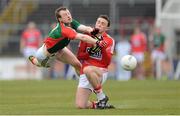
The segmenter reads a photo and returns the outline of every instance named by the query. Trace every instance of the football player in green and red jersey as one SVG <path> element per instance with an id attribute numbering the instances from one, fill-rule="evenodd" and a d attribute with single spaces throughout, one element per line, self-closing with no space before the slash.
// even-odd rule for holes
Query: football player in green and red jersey
<path id="1" fill-rule="evenodd" d="M 106 46 L 106 42 L 104 41 L 100 41 L 89 36 L 84 34 L 78 33 L 74 30 L 82 31 L 81 32 L 89 33 L 93 32 L 93 28 L 80 24 L 79 22 L 73 19 L 72 18 L 70 11 L 65 7 L 61 7 L 57 9 L 56 8 L 55 15 L 58 22 L 55 28 L 52 29 L 49 34 L 47 38 L 45 38 L 44 43 L 38 50 L 35 56 L 30 56 L 29 59 L 34 65 L 41 67 L 49 67 L 50 61 L 49 59 L 53 56 L 55 56 L 57 60 L 58 60 L 71 65 L 75 68 L 78 74 L 81 68 L 81 64 L 74 54 L 68 49 L 65 47 L 69 44 L 70 40 L 75 40 L 77 39 L 94 45 L 95 46 L 99 46 L 102 48 Z"/>

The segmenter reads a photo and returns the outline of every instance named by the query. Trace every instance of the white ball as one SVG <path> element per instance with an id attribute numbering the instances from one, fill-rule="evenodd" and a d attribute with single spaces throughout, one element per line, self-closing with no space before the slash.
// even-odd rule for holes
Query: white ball
<path id="1" fill-rule="evenodd" d="M 136 68 L 137 64 L 137 61 L 135 57 L 131 55 L 126 55 L 122 57 L 121 60 L 121 65 L 124 70 L 131 71 Z"/>

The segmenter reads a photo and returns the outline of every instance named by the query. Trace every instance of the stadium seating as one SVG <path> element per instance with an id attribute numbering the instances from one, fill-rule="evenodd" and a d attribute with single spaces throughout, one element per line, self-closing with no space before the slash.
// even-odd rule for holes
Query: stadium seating
<path id="1" fill-rule="evenodd" d="M 2 52 L 4 48 L 6 49 L 5 54 L 9 46 L 7 46 L 9 43 L 9 39 L 12 38 L 12 34 L 14 36 L 13 34 L 18 31 L 17 28 L 21 23 L 26 21 L 27 19 L 28 14 L 32 13 L 37 7 L 37 3 L 36 5 L 33 1 L 24 1 L 14 0 L 10 0 L 6 8 L 5 6 L 4 8 L 0 15 L 0 26 L 1 24 L 0 33 L 1 37 L 0 42 L 0 51 Z M 11 48 L 9 49 L 11 49 L 10 51 L 13 49 Z"/>
<path id="2" fill-rule="evenodd" d="M 10 49 L 8 49 L 10 44 L 14 44 L 13 45 L 18 47 L 19 43 L 19 41 L 20 33 L 25 26 L 29 21 L 33 21 L 38 24 L 38 28 L 39 26 L 43 33 L 43 34 L 47 34 L 49 25 L 55 21 L 54 12 L 54 10 L 60 6 L 62 6 L 64 2 L 62 1 L 57 2 L 49 4 L 48 0 L 34 0 L 30 2 L 32 0 L 27 0 L 31 3 L 26 4 L 20 5 L 20 3 L 18 0 L 14 0 L 10 1 L 9 6 L 11 10 L 7 14 L 5 18 L 10 18 L 4 21 L 9 21 L 11 25 L 12 24 L 17 24 L 17 26 L 13 27 L 9 25 L 5 27 L 11 29 L 11 31 L 7 33 L 7 37 L 3 38 L 1 37 L 0 42 L 1 43 L 0 49 L 2 48 L 2 51 L 0 50 L 0 55 L 4 53 L 7 53 L 7 51 L 14 53 L 19 54 L 19 51 L 13 51 Z M 96 19 L 99 14 L 104 14 L 111 15 L 112 8 L 110 3 L 109 1 L 105 1 L 102 3 L 97 3 L 92 1 L 88 1 L 90 2 L 86 4 L 80 0 L 76 1 L 78 2 L 71 2 L 68 4 L 68 8 L 69 8 L 74 18 L 78 20 L 82 23 L 88 25 L 94 25 Z M 116 14 L 117 24 L 113 24 L 111 28 L 113 32 L 119 32 L 120 21 L 119 21 L 122 17 L 137 16 L 148 17 L 146 16 L 154 17 L 155 15 L 155 4 L 154 2 L 148 3 L 138 3 L 133 5 L 133 6 L 127 2 L 123 3 L 122 3 L 117 0 L 113 2 L 117 2 L 116 7 Z M 12 15 L 14 9 L 20 7 L 20 10 L 18 14 L 18 15 L 14 18 L 18 20 L 12 20 L 14 15 Z M 2 40 L 6 39 L 7 41 L 3 43 L 1 40 Z M 26 13 L 27 14 L 22 14 L 25 13 L 20 11 L 26 11 Z M 1 35 L 5 34 L 4 31 Z M 41 1 L 42 2 L 37 2 L 37 1 Z M 119 34 L 117 33 L 112 33 L 115 34 Z M 8 9 L 6 9 L 7 13 Z M 8 20 L 11 19 L 11 21 Z M 18 50 L 18 48 L 15 49 Z M 26 2 L 25 0 L 23 1 Z M 23 15 L 22 17 L 20 16 Z"/>

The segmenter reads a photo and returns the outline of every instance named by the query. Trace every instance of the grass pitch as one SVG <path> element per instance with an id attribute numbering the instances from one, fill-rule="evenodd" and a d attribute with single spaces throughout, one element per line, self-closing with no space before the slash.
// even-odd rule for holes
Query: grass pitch
<path id="1" fill-rule="evenodd" d="M 180 114 L 180 81 L 156 81 L 151 80 L 141 81 L 133 80 L 125 82 L 121 82 L 109 80 L 104 84 L 104 90 L 109 97 L 112 104 L 115 105 L 116 109 L 107 110 L 103 110 L 83 109 L 85 110 L 76 109 L 74 105 L 75 99 L 75 94 L 77 85 L 77 81 L 53 80 L 44 80 L 42 81 L 0 81 L 0 114 L 10 115 L 11 114 L 19 115 L 21 114 L 34 115 L 32 114 L 42 115 L 46 114 L 51 115 L 59 114 L 66 115 L 66 114 L 71 115 L 75 114 L 78 115 L 119 115 L 124 114 L 135 115 L 133 114 L 139 115 L 141 114 L 146 115 L 150 114 L 152 115 Z M 92 99 L 95 99 L 95 96 L 93 94 Z"/>

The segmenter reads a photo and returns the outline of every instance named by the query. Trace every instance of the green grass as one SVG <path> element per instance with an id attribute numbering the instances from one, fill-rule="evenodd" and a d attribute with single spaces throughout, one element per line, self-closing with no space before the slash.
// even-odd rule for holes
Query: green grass
<path id="1" fill-rule="evenodd" d="M 127 114 L 131 115 L 138 114 L 149 115 L 147 114 L 157 115 L 164 114 L 162 115 L 173 114 L 180 114 L 180 81 L 155 81 L 151 80 L 141 81 L 133 80 L 125 82 L 120 82 L 109 80 L 104 84 L 104 90 L 110 98 L 110 103 L 114 104 L 117 109 L 105 110 L 96 110 L 88 109 L 84 110 L 76 109 L 74 105 L 75 99 L 75 94 L 77 85 L 77 81 L 53 80 L 44 80 L 42 81 L 0 81 L 0 114 L 4 114 L 8 115 L 13 114 L 18 115 L 22 114 L 26 114 L 30 115 L 37 114 L 42 115 L 46 114 L 50 115 L 57 114 L 64 114 L 91 115 L 89 114 L 98 115 L 108 115 Z M 95 99 L 95 97 L 93 94 L 92 98 Z"/>

